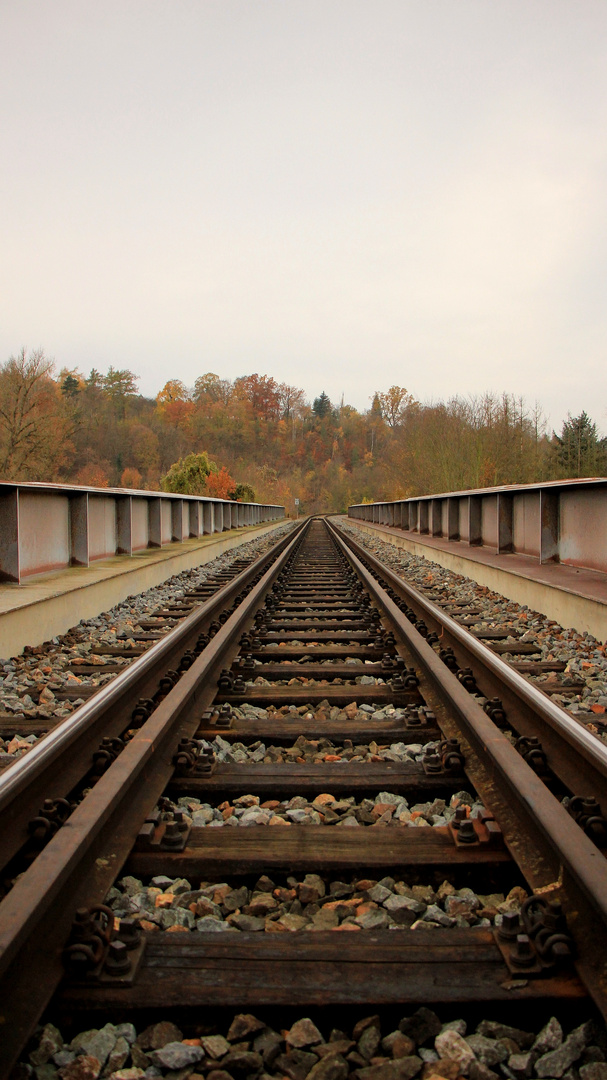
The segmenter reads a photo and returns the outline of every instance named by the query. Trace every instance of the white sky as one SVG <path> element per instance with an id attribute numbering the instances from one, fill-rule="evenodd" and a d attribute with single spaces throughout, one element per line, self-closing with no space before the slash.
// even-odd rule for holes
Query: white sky
<path id="1" fill-rule="evenodd" d="M 400 384 L 421 399 L 502 389 L 541 401 L 557 429 L 568 410 L 585 410 L 607 431 L 607 2 L 598 0 L 104 0 L 4 0 L 0 8 L 0 361 L 23 346 L 42 346 L 62 366 L 128 367 L 140 376 L 140 391 L 153 396 L 169 377 L 191 382 L 207 370 L 229 378 L 256 371 L 350 403 L 364 410 L 374 390 Z"/>

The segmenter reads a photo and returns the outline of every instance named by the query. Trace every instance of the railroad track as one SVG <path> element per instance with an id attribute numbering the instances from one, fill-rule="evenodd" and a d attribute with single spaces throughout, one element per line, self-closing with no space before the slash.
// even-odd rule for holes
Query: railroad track
<path id="1" fill-rule="evenodd" d="M 6 1073 L 53 995 L 53 1016 L 70 1016 L 82 1030 L 89 1015 L 139 1016 L 153 1010 L 189 1017 L 222 1009 L 508 1002 L 511 1009 L 562 1002 L 569 1008 L 591 1001 L 606 1015 L 607 865 L 604 858 L 607 757 L 605 747 L 490 650 L 328 522 L 313 518 L 226 584 L 157 644 L 0 778 L 0 854 L 5 894 L 0 906 L 0 985 L 6 1023 L 0 1059 Z"/>

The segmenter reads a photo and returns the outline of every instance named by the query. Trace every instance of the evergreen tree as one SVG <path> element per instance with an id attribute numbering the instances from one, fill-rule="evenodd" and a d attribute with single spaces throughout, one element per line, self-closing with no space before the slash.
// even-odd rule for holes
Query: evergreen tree
<path id="1" fill-rule="evenodd" d="M 332 408 L 332 404 L 327 394 L 323 391 L 319 397 L 314 400 L 313 407 L 313 412 L 318 418 L 323 418 L 331 414 Z"/>
<path id="2" fill-rule="evenodd" d="M 570 413 L 563 425 L 560 436 L 554 434 L 558 471 L 561 477 L 584 477 L 602 475 L 607 471 L 607 438 L 599 437 L 596 425 L 584 411 L 578 416 L 572 417 Z"/>
<path id="3" fill-rule="evenodd" d="M 61 388 L 62 394 L 66 397 L 70 397 L 72 398 L 80 392 L 80 385 L 77 379 L 73 375 L 68 374 L 61 384 Z"/>

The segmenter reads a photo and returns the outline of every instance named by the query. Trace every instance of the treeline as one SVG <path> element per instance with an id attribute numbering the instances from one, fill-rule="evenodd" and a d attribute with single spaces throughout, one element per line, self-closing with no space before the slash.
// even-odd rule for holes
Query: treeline
<path id="1" fill-rule="evenodd" d="M 489 394 L 424 404 L 398 385 L 374 394 L 365 413 L 343 403 L 333 404 L 324 392 L 310 403 L 302 390 L 264 375 L 251 374 L 232 381 L 207 372 L 190 387 L 171 379 L 153 399 L 138 393 L 138 378 L 132 371 L 111 369 L 105 374 L 55 368 L 40 349 L 28 354 L 23 350 L 0 367 L 0 478 L 55 481 L 101 486 L 200 491 L 224 497 L 257 499 L 286 505 L 291 512 L 298 497 L 303 512 L 338 511 L 355 502 L 486 486 L 607 473 L 607 443 L 586 413 L 568 418 L 559 434 L 548 432 L 541 408 L 508 394 Z"/>

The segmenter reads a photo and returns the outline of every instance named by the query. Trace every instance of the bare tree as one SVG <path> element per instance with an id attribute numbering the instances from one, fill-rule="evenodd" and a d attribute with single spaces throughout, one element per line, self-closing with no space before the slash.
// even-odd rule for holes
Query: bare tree
<path id="1" fill-rule="evenodd" d="M 53 361 L 47 358 L 41 348 L 28 353 L 24 348 L 0 367 L 0 474 L 7 479 L 53 479 L 70 448 L 68 443 L 69 427 L 57 388 L 51 377 Z"/>

